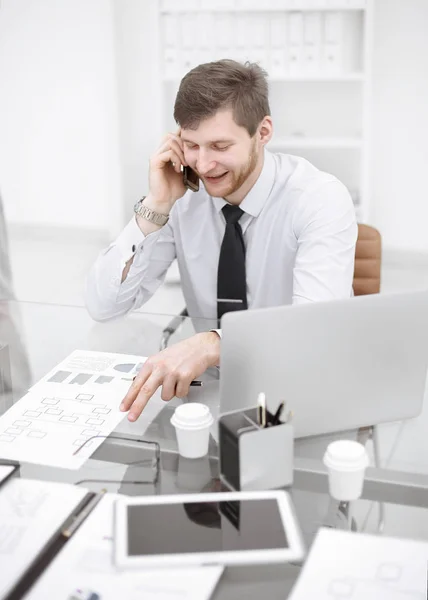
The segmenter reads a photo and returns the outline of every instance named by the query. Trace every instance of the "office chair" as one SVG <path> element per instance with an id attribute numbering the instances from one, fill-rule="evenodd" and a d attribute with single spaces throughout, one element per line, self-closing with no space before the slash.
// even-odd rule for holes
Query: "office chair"
<path id="1" fill-rule="evenodd" d="M 358 224 L 358 235 L 356 247 L 353 286 L 355 296 L 378 293 L 380 292 L 381 272 L 381 236 L 378 230 L 368 225 L 362 224 Z M 163 330 L 160 345 L 160 350 L 165 349 L 168 345 L 170 337 L 175 333 L 188 315 L 186 307 L 180 314 L 173 318 Z"/>
<path id="2" fill-rule="evenodd" d="M 358 235 L 356 247 L 353 286 L 355 296 L 379 293 L 381 280 L 381 236 L 378 230 L 368 225 L 362 224 L 358 224 Z"/>

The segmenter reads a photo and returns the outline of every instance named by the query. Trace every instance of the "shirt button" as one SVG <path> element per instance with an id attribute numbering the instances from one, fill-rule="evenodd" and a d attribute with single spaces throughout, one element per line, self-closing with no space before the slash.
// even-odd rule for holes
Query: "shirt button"
<path id="1" fill-rule="evenodd" d="M 136 249 L 136 247 L 134 243 L 132 246 L 132 252 L 135 253 Z"/>

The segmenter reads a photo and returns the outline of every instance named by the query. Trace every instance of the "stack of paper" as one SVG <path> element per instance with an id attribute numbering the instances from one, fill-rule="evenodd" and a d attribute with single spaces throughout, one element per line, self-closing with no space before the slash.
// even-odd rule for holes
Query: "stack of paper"
<path id="1" fill-rule="evenodd" d="M 354 600 L 425 600 L 427 591 L 428 543 L 420 541 L 353 533 L 331 529 L 320 529 L 297 582 L 290 597 L 291 600 L 307 600 L 312 597 L 321 600 L 345 599 Z"/>
<path id="2" fill-rule="evenodd" d="M 30 565 L 54 533 L 63 523 L 86 494 L 87 490 L 75 487 L 68 484 L 52 483 L 19 479 L 15 478 L 6 482 L 0 489 L 0 598 L 4 598 L 6 593 L 10 590 L 16 581 Z"/>
<path id="3" fill-rule="evenodd" d="M 26 598 L 30 600 L 45 600 L 50 597 L 59 600 L 67 600 L 77 588 L 88 590 L 98 594 L 102 600 L 116 600 L 121 597 L 130 600 L 204 600 L 210 597 L 224 569 L 218 566 L 175 569 L 162 568 L 119 571 L 113 564 L 113 509 L 117 496 L 108 494 L 100 503 L 41 577 Z"/>
<path id="4" fill-rule="evenodd" d="M 124 413 L 119 411 L 119 406 L 129 387 L 145 360 L 145 357 L 110 353 L 86 352 L 77 350 L 31 388 L 29 392 L 0 418 L 0 458 L 15 460 L 72 469 L 79 469 L 124 417 Z"/>
<path id="5" fill-rule="evenodd" d="M 119 571 L 113 563 L 113 511 L 118 495 L 106 493 L 77 530 L 56 555 L 26 594 L 24 598 L 35 600 L 69 600 L 79 589 L 96 593 L 103 600 L 122 598 L 129 600 L 203 600 L 209 598 L 223 571 L 222 567 L 193 568 Z M 4 598 L 20 580 L 32 580 L 35 572 L 33 562 L 42 553 L 48 543 L 75 511 L 81 501 L 87 495 L 87 490 L 69 484 L 45 482 L 15 478 L 4 483 L 0 490 L 0 598 Z"/>

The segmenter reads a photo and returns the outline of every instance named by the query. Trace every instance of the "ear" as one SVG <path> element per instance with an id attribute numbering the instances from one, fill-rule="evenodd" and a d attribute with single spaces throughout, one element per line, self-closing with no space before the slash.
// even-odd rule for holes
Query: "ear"
<path id="1" fill-rule="evenodd" d="M 269 116 L 265 116 L 259 126 L 258 129 L 257 135 L 261 144 L 265 145 L 271 140 L 273 133 L 273 127 L 272 118 Z"/>

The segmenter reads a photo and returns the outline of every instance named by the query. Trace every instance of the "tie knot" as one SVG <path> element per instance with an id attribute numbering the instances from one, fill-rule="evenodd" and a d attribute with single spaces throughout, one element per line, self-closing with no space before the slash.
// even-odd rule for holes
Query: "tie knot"
<path id="1" fill-rule="evenodd" d="M 226 204 L 222 209 L 225 219 L 227 224 L 234 224 L 238 223 L 239 219 L 243 215 L 244 211 L 238 206 Z"/>

